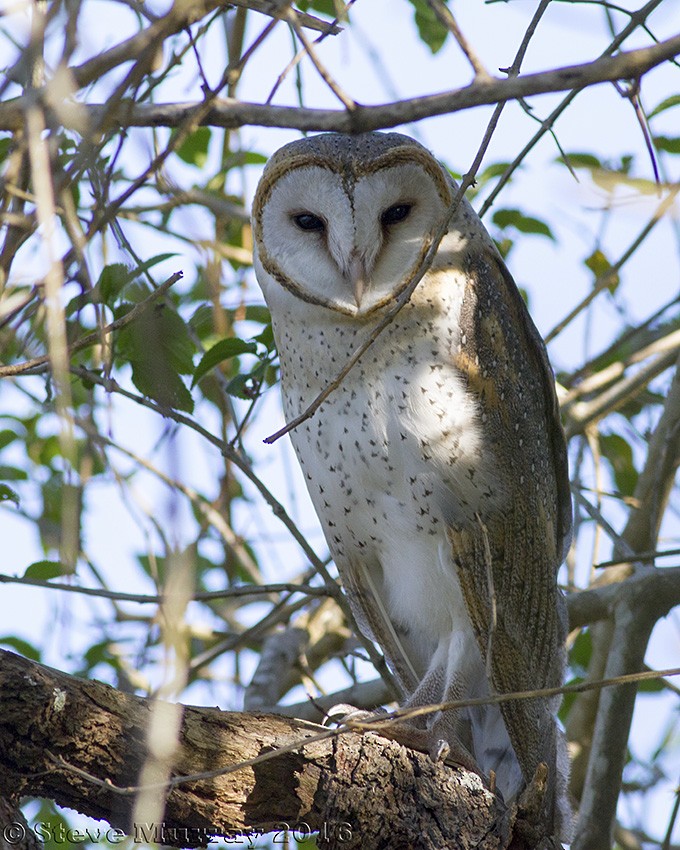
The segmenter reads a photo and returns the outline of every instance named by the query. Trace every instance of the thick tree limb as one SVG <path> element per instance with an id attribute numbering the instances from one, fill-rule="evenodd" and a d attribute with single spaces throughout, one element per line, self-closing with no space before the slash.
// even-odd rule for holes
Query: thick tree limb
<path id="1" fill-rule="evenodd" d="M 440 848 L 447 846 L 488 850 L 507 847 L 512 816 L 472 773 L 435 763 L 427 756 L 370 733 L 337 736 L 315 725 L 277 716 L 228 712 L 184 706 L 179 745 L 173 772 L 173 787 L 166 796 L 163 829 L 155 839 L 177 847 L 204 843 L 211 833 L 249 833 L 293 828 L 319 830 L 319 848 Z M 146 729 L 152 703 L 97 682 L 78 679 L 2 651 L 0 671 L 0 793 L 13 802 L 22 795 L 44 796 L 134 834 L 141 840 L 150 840 L 154 826 L 130 823 L 139 772 L 145 760 Z"/>
<path id="2" fill-rule="evenodd" d="M 576 836 L 572 846 L 575 850 L 596 850 L 612 846 L 617 801 L 619 797 L 630 729 L 638 687 L 633 684 L 605 689 L 600 695 L 583 795 L 579 809 L 579 819 Z M 669 610 L 658 596 L 649 594 L 649 589 L 641 585 L 637 594 L 632 595 L 623 603 L 617 606 L 610 649 L 605 670 L 605 677 L 615 677 L 643 669 L 646 649 L 650 634 L 657 619 Z"/>
<path id="3" fill-rule="evenodd" d="M 543 93 L 581 89 L 599 83 L 638 78 L 657 65 L 680 54 L 680 34 L 652 46 L 597 59 L 593 62 L 504 79 L 477 80 L 461 89 L 369 107 L 358 106 L 351 111 L 272 106 L 229 99 L 216 99 L 202 120 L 202 124 L 232 128 L 249 125 L 296 129 L 308 131 L 320 130 L 346 132 L 362 132 L 391 127 L 429 117 Z M 146 126 L 163 126 L 176 127 L 191 119 L 198 104 L 135 104 L 125 101 L 118 104 L 78 104 L 69 109 L 65 102 L 59 107 L 59 119 L 66 124 L 72 110 L 75 127 L 81 127 L 84 115 L 92 125 L 102 129 L 102 120 L 119 127 Z M 14 131 L 24 125 L 25 97 L 35 97 L 35 92 L 0 105 L 0 130 Z"/>

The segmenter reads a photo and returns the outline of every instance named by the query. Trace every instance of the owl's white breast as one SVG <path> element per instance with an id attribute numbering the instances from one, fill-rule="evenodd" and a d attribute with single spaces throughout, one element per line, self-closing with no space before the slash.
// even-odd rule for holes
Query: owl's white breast
<path id="1" fill-rule="evenodd" d="M 444 287 L 432 272 L 422 283 L 416 300 L 402 310 L 313 417 L 290 433 L 334 558 L 342 572 L 344 561 L 360 558 L 369 564 L 379 562 L 383 573 L 376 578 L 382 583 L 391 615 L 402 625 L 425 630 L 433 643 L 467 618 L 444 530 L 445 522 L 470 519 L 485 498 L 486 476 L 479 474 L 486 462 L 491 479 L 494 459 L 486 456 L 478 412 L 452 362 L 461 344 L 458 319 L 463 297 L 463 277 L 448 268 Z M 300 306 L 302 302 L 279 291 L 280 301 L 272 311 L 281 358 L 284 407 L 287 420 L 299 415 L 337 373 L 371 328 L 320 307 Z"/>

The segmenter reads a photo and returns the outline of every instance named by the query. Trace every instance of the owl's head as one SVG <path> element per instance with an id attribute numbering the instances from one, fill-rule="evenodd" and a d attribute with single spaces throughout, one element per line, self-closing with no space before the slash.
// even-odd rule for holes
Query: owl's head
<path id="1" fill-rule="evenodd" d="M 394 299 L 409 284 L 451 204 L 453 184 L 446 172 L 425 148 L 411 138 L 395 133 L 369 133 L 361 135 L 324 134 L 296 141 L 281 148 L 269 160 L 256 191 L 253 208 L 256 275 L 269 301 L 281 287 L 302 299 L 353 317 L 367 316 Z"/>

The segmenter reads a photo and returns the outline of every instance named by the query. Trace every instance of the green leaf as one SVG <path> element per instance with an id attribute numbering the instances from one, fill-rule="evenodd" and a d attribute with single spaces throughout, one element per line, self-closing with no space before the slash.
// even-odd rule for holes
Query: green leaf
<path id="1" fill-rule="evenodd" d="M 91 290 L 76 296 L 69 302 L 65 309 L 66 315 L 70 316 L 76 311 L 91 303 L 103 303 L 112 308 L 116 300 L 125 287 L 134 281 L 155 265 L 177 255 L 174 252 L 169 252 L 154 256 L 131 269 L 123 263 L 113 263 L 104 267 L 95 286 Z M 149 293 L 148 287 L 144 287 L 140 297 L 146 297 Z"/>
<path id="2" fill-rule="evenodd" d="M 268 160 L 267 156 L 254 151 L 248 151 L 242 152 L 243 160 L 244 164 L 249 165 L 264 165 Z"/>
<path id="3" fill-rule="evenodd" d="M 268 157 L 254 151 L 236 151 L 223 160 L 222 166 L 223 172 L 238 167 L 242 167 L 248 165 L 264 165 L 268 161 Z M 236 199 L 229 199 L 236 201 Z"/>
<path id="4" fill-rule="evenodd" d="M 16 467 L 5 465 L 0 465 L 0 480 L 28 480 L 28 473 L 24 470 Z"/>
<path id="5" fill-rule="evenodd" d="M 105 266 L 100 275 L 95 288 L 98 290 L 99 300 L 105 304 L 112 305 L 115 300 L 124 287 L 130 280 L 130 272 L 127 266 L 122 263 L 114 263 Z"/>
<path id="6" fill-rule="evenodd" d="M 596 157 L 589 153 L 583 153 L 573 152 L 557 158 L 556 161 L 563 164 L 567 164 L 572 168 L 577 168 L 600 169 L 604 167 L 601 161 Z"/>
<path id="7" fill-rule="evenodd" d="M 632 448 L 624 438 L 617 434 L 600 434 L 599 438 L 600 450 L 612 468 L 616 485 L 620 493 L 625 496 L 631 496 L 634 492 L 638 477 L 638 473 L 634 465 Z"/>
<path id="8" fill-rule="evenodd" d="M 16 652 L 29 659 L 40 662 L 41 655 L 39 650 L 31 644 L 20 638 L 12 635 L 8 635 L 0 638 L 0 644 L 13 648 Z"/>
<path id="9" fill-rule="evenodd" d="M 200 304 L 189 319 L 189 325 L 201 340 L 214 333 L 214 312 L 212 306 L 205 304 Z"/>
<path id="10" fill-rule="evenodd" d="M 202 377 L 219 363 L 227 359 L 246 353 L 255 354 L 257 350 L 256 342 L 248 342 L 239 338 L 231 337 L 219 341 L 206 352 L 201 359 L 195 370 L 191 386 L 193 388 Z"/>
<path id="11" fill-rule="evenodd" d="M 195 347 L 188 334 L 186 324 L 174 309 L 165 305 L 158 304 L 143 313 L 129 325 L 122 329 L 119 335 L 120 352 L 126 354 L 131 361 L 161 360 L 169 368 L 182 374 L 193 374 L 193 357 Z"/>
<path id="12" fill-rule="evenodd" d="M 333 18 L 336 16 L 337 10 L 335 0 L 301 0 L 301 2 L 296 3 L 297 8 L 301 11 L 305 12 L 312 11 L 318 12 Z"/>
<path id="13" fill-rule="evenodd" d="M 4 161 L 8 154 L 12 143 L 12 136 L 6 136 L 1 138 L 0 139 L 0 164 Z"/>
<path id="14" fill-rule="evenodd" d="M 210 127 L 199 127 L 186 138 L 175 152 L 183 161 L 198 168 L 202 168 L 206 165 L 211 134 Z"/>
<path id="15" fill-rule="evenodd" d="M 604 254 L 600 249 L 596 249 L 584 262 L 587 267 L 592 271 L 597 279 L 608 273 L 612 268 L 611 264 Z M 619 273 L 611 272 L 611 281 L 606 285 L 611 293 L 614 293 L 620 282 Z"/>
<path id="16" fill-rule="evenodd" d="M 644 693 L 657 693 L 666 689 L 666 684 L 660 679 L 653 679 L 644 681 L 638 683 L 638 691 Z"/>
<path id="17" fill-rule="evenodd" d="M 4 448 L 11 443 L 18 439 L 18 435 L 13 431 L 8 429 L 0 430 L 0 449 Z"/>
<path id="18" fill-rule="evenodd" d="M 111 664 L 115 657 L 111 654 L 110 640 L 106 640 L 93 645 L 84 653 L 83 658 L 85 665 L 85 669 L 89 671 L 93 669 L 97 664 L 104 663 Z"/>
<path id="19" fill-rule="evenodd" d="M 52 800 L 42 799 L 40 808 L 32 821 L 32 831 L 36 833 L 38 825 L 40 825 L 40 832 L 44 838 L 41 842 L 42 850 L 63 850 L 66 843 L 70 846 L 84 843 L 80 835 L 76 838 L 74 834 L 69 831 L 74 828 L 74 824 L 64 817 L 63 812 L 58 811 Z M 91 847 L 96 841 L 88 841 L 86 846 Z M 87 834 L 81 830 L 82 836 L 86 838 Z M 74 837 L 70 840 L 66 837 L 70 835 Z"/>
<path id="20" fill-rule="evenodd" d="M 569 664 L 575 669 L 579 669 L 584 672 L 588 669 L 592 655 L 592 637 L 589 629 L 581 631 L 576 637 L 569 653 Z"/>
<path id="21" fill-rule="evenodd" d="M 5 484 L 0 484 L 0 503 L 7 501 L 13 501 L 17 506 L 21 503 L 18 495 L 12 488 Z"/>
<path id="22" fill-rule="evenodd" d="M 177 252 L 166 252 L 161 254 L 155 255 L 141 263 L 140 265 L 129 271 L 129 280 L 132 281 L 144 274 L 147 271 L 154 266 L 166 260 L 177 256 Z"/>
<path id="23" fill-rule="evenodd" d="M 560 708 L 558 712 L 558 716 L 561 722 L 565 724 L 572 706 L 577 698 L 578 694 L 574 693 L 566 693 L 563 698 Z M 584 681 L 584 677 L 577 676 L 567 682 L 567 685 L 572 685 L 579 684 Z"/>
<path id="24" fill-rule="evenodd" d="M 28 566 L 24 574 L 24 578 L 31 578 L 46 581 L 54 578 L 63 576 L 66 572 L 70 572 L 64 565 L 57 561 L 43 560 L 32 563 Z"/>
<path id="25" fill-rule="evenodd" d="M 258 342 L 265 346 L 268 351 L 273 351 L 275 344 L 273 333 L 273 329 L 271 323 L 268 323 L 260 334 L 252 338 L 257 342 Z"/>
<path id="26" fill-rule="evenodd" d="M 496 177 L 502 176 L 511 164 L 510 162 L 501 161 L 503 162 L 491 163 L 478 175 L 477 180 L 480 181 L 481 179 L 485 180 Z"/>
<path id="27" fill-rule="evenodd" d="M 496 239 L 495 242 L 498 249 L 500 253 L 504 260 L 507 260 L 509 254 L 514 245 L 514 240 L 510 239 L 506 237 L 506 238 L 500 240 Z"/>
<path id="28" fill-rule="evenodd" d="M 238 374 L 228 384 L 226 388 L 227 392 L 231 395 L 242 399 L 251 401 L 256 397 L 257 393 L 254 387 L 252 376 L 247 374 Z"/>
<path id="29" fill-rule="evenodd" d="M 250 305 L 246 307 L 245 316 L 246 320 L 266 324 L 271 323 L 271 316 L 267 307 L 263 305 Z"/>
<path id="30" fill-rule="evenodd" d="M 186 324 L 174 309 L 164 304 L 158 304 L 144 312 L 134 322 L 122 329 L 118 337 L 118 354 L 128 360 L 132 368 L 132 380 L 139 391 L 164 406 L 192 412 L 194 399 L 178 375 L 194 373 L 193 358 L 195 347 L 188 333 Z"/>
<path id="31" fill-rule="evenodd" d="M 670 108 L 680 105 L 680 94 L 676 94 L 665 99 L 646 116 L 650 119 L 655 116 Z"/>
<path id="32" fill-rule="evenodd" d="M 655 147 L 659 150 L 674 154 L 680 154 L 680 138 L 675 137 L 675 138 L 664 136 L 654 136 L 653 139 Z"/>
<path id="33" fill-rule="evenodd" d="M 555 238 L 549 226 L 544 222 L 533 217 L 527 216 L 518 209 L 499 209 L 493 215 L 492 220 L 498 227 L 503 228 L 511 226 L 521 232 L 525 233 L 545 236 L 555 242 Z"/>
<path id="34" fill-rule="evenodd" d="M 137 389 L 144 395 L 154 400 L 164 407 L 185 411 L 191 413 L 194 408 L 193 398 L 177 372 L 173 371 L 169 365 L 152 358 L 132 361 L 132 380 Z"/>
<path id="35" fill-rule="evenodd" d="M 483 171 L 479 172 L 475 180 L 474 187 L 476 191 L 480 190 L 490 181 L 500 177 L 505 173 L 510 164 L 507 162 L 499 162 L 488 165 Z M 453 175 L 455 180 L 460 180 L 463 175 L 457 176 Z"/>
<path id="36" fill-rule="evenodd" d="M 420 39 L 428 46 L 432 54 L 436 54 L 444 44 L 449 33 L 448 29 L 439 21 L 435 13 L 424 0 L 409 0 L 415 9 L 414 19 Z"/>

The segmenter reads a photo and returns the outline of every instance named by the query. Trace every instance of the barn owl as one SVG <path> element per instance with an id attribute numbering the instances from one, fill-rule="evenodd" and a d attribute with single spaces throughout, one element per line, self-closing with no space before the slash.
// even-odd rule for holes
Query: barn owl
<path id="1" fill-rule="evenodd" d="M 571 533 L 571 510 L 565 442 L 545 347 L 490 236 L 466 200 L 458 206 L 430 267 L 408 301 L 317 411 L 290 434 L 315 508 L 360 629 L 380 645 L 409 707 L 561 685 L 563 675 L 566 616 L 555 578 Z M 299 416 L 332 380 L 412 280 L 437 231 L 449 215 L 456 186 L 446 171 L 420 143 L 398 133 L 324 134 L 290 143 L 270 157 L 253 203 L 254 267 L 270 311 L 280 359 L 284 410 L 288 422 Z M 461 763 L 476 765 L 482 775 L 491 776 L 507 801 L 516 798 L 544 763 L 549 774 L 540 817 L 550 834 L 567 833 L 566 760 L 554 699 L 534 699 L 446 711 L 429 718 L 427 733 Z"/>

